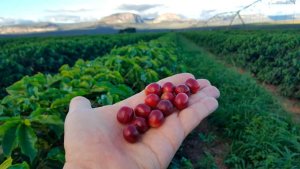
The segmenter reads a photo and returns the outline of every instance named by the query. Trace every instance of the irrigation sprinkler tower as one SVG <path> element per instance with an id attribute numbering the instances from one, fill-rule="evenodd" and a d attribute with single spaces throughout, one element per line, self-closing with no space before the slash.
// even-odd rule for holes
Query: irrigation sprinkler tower
<path id="1" fill-rule="evenodd" d="M 262 0 L 257 0 L 251 3 L 252 4 L 247 5 L 236 11 L 225 12 L 217 14 L 212 17 L 206 21 L 206 25 L 208 25 L 209 22 L 213 20 L 221 18 L 225 18 L 230 20 L 230 22 L 229 26 L 232 26 L 233 21 L 237 18 L 241 21 L 242 25 L 245 25 L 245 23 L 243 19 L 240 14 L 243 11 L 249 8 L 257 3 L 261 1 Z"/>
<path id="2" fill-rule="evenodd" d="M 242 16 L 241 17 L 241 12 L 245 11 L 247 9 L 252 7 L 258 3 L 263 1 L 261 0 L 257 0 L 247 5 L 236 11 L 225 12 L 219 13 L 215 15 L 208 19 L 205 23 L 206 26 L 208 26 L 209 22 L 220 19 L 224 21 L 224 20 L 229 21 L 229 25 L 227 26 L 232 26 L 233 22 L 238 18 L 242 24 L 243 25 L 245 25 L 246 24 Z M 296 2 L 296 0 L 268 0 L 269 2 L 269 7 L 272 5 L 276 5 L 274 4 L 280 5 L 295 4 Z M 294 20 L 295 18 L 295 10 L 294 12 Z"/>

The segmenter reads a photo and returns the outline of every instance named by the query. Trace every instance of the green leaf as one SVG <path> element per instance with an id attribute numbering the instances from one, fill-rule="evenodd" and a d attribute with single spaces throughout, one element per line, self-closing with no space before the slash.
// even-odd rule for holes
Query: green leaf
<path id="1" fill-rule="evenodd" d="M 113 97 L 109 92 L 107 95 L 107 105 L 112 105 L 113 103 Z"/>
<path id="2" fill-rule="evenodd" d="M 86 88 L 86 89 L 90 88 L 90 84 L 89 83 L 85 81 L 82 81 L 79 83 L 79 87 Z"/>
<path id="3" fill-rule="evenodd" d="M 9 157 L 0 165 L 0 169 L 6 169 L 12 165 L 12 161 L 14 160 L 10 157 Z"/>
<path id="4" fill-rule="evenodd" d="M 50 128 L 54 130 L 55 134 L 59 137 L 63 132 L 64 128 L 64 124 L 63 120 L 58 116 L 56 115 L 41 115 L 33 117 L 29 120 L 32 122 L 40 123 L 46 125 Z"/>
<path id="5" fill-rule="evenodd" d="M 107 87 L 99 86 L 95 86 L 90 90 L 93 94 L 93 92 L 99 92 L 97 93 L 103 92 L 107 90 Z"/>
<path id="6" fill-rule="evenodd" d="M 17 94 L 25 93 L 24 89 L 25 91 L 24 81 L 22 80 L 19 81 L 10 86 L 6 88 L 7 93 L 11 95 L 19 95 Z M 23 79 L 27 77 L 29 76 L 25 76 Z"/>
<path id="7" fill-rule="evenodd" d="M 0 125 L 0 140 L 8 129 L 16 125 L 21 122 L 21 121 L 20 117 L 0 117 L 0 123 L 1 121 L 5 121 L 4 123 Z"/>
<path id="8" fill-rule="evenodd" d="M 52 148 L 47 155 L 47 158 L 54 160 L 60 161 L 62 163 L 66 162 L 65 161 L 65 157 L 64 152 L 61 148 L 57 147 L 53 148 Z"/>
<path id="9" fill-rule="evenodd" d="M 62 135 L 64 131 L 64 128 L 60 126 L 53 125 L 49 125 L 49 128 L 54 131 L 57 137 L 60 138 Z"/>
<path id="10" fill-rule="evenodd" d="M 65 97 L 63 98 L 55 99 L 57 100 L 53 101 L 50 107 L 51 108 L 56 108 L 61 107 L 68 106 L 69 103 L 73 97 L 77 96 L 81 96 L 87 94 L 85 93 L 89 93 L 85 90 L 78 90 L 78 91 L 70 93 L 70 94 L 65 95 Z"/>
<path id="11" fill-rule="evenodd" d="M 47 82 L 47 86 L 50 87 L 50 86 L 54 86 L 59 83 L 62 78 L 61 76 L 56 76 L 58 75 L 54 76 L 47 74 L 46 76 Z"/>
<path id="12" fill-rule="evenodd" d="M 20 164 L 16 164 L 9 167 L 8 169 L 30 169 L 30 167 L 27 162 L 23 161 L 25 162 L 23 162 Z"/>
<path id="13" fill-rule="evenodd" d="M 0 114 L 1 116 L 4 112 L 4 106 L 2 105 L 0 105 Z"/>
<path id="14" fill-rule="evenodd" d="M 16 133 L 17 127 L 20 125 L 18 125 L 15 123 L 14 123 L 5 131 L 2 143 L 3 153 L 7 156 L 11 156 L 11 151 L 12 153 L 13 149 L 15 149 L 17 145 Z"/>
<path id="15" fill-rule="evenodd" d="M 21 149 L 22 153 L 26 155 L 30 158 L 31 162 L 33 161 L 36 156 L 37 152 L 35 145 L 37 141 L 37 137 L 33 130 L 30 126 L 27 126 L 23 124 L 20 124 L 17 130 L 17 135 L 18 143 Z"/>
<path id="16" fill-rule="evenodd" d="M 92 87 L 93 88 L 89 91 L 92 92 L 100 92 L 98 93 L 106 91 L 115 86 L 109 82 L 102 81 L 97 83 Z"/>
<path id="17" fill-rule="evenodd" d="M 30 117 L 31 117 L 35 118 L 33 117 L 38 116 L 47 111 L 47 109 L 45 108 L 38 107 L 38 108 L 31 112 Z"/>
<path id="18" fill-rule="evenodd" d="M 4 116 L 0 117 L 0 122 L 5 122 L 10 121 L 10 120 L 12 117 L 7 116 Z M 0 125 L 0 127 L 1 127 L 1 126 Z"/>
<path id="19" fill-rule="evenodd" d="M 70 99 L 68 98 L 59 98 L 61 99 L 57 99 L 51 104 L 50 108 L 56 108 L 68 105 L 68 104 L 70 101 Z"/>
<path id="20" fill-rule="evenodd" d="M 109 91 L 112 95 L 113 94 L 119 95 L 123 97 L 128 97 L 134 94 L 133 90 L 127 86 L 122 84 L 120 85 L 119 85 L 116 87 L 111 88 Z"/>
<path id="21" fill-rule="evenodd" d="M 53 125 L 62 126 L 63 128 L 64 123 L 62 119 L 59 116 L 55 115 L 38 115 L 40 116 L 35 116 L 30 119 L 32 121 L 30 122 L 35 122 L 48 125 Z"/>
<path id="22" fill-rule="evenodd" d="M 102 94 L 99 99 L 98 102 L 99 103 L 103 105 L 109 105 L 113 104 L 113 98 L 111 94 L 109 93 L 107 94 Z"/>

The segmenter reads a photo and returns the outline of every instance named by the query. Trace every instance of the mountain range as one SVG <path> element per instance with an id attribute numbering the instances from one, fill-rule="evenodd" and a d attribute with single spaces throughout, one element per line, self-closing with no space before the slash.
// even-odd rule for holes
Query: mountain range
<path id="1" fill-rule="evenodd" d="M 179 15 L 172 13 L 167 13 L 157 16 L 153 18 L 143 18 L 137 14 L 126 12 L 128 13 L 118 13 L 107 16 L 102 18 L 98 20 L 85 22 L 73 23 L 62 23 L 40 22 L 35 22 L 28 20 L 17 20 L 2 18 L 0 16 L 0 34 L 24 34 L 29 33 L 52 32 L 57 31 L 80 30 L 90 30 L 100 28 L 121 29 L 128 27 L 134 27 L 138 29 L 179 29 L 201 27 L 209 25 L 214 26 L 224 25 L 228 24 L 231 18 L 227 16 L 221 17 L 216 17 L 210 20 L 205 21 L 203 20 L 189 19 Z M 262 15 L 242 15 L 243 21 L 247 23 L 262 22 L 269 22 L 276 21 L 272 18 L 279 18 L 276 16 L 270 17 Z M 292 19 L 300 20 L 300 16 L 298 14 L 297 17 Z M 235 20 L 234 23 L 239 24 L 240 20 Z"/>

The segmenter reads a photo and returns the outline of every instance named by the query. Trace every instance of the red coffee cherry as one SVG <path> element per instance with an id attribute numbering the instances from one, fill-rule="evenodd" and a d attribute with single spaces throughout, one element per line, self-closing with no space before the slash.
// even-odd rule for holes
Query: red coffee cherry
<path id="1" fill-rule="evenodd" d="M 182 110 L 188 107 L 188 100 L 191 93 L 195 93 L 201 88 L 197 80 L 192 78 L 186 80 L 185 84 L 182 84 L 175 87 L 171 82 L 166 82 L 162 87 L 156 83 L 152 83 L 147 86 L 145 90 L 146 97 L 143 104 L 138 104 L 133 111 L 133 109 L 126 106 L 121 107 L 117 114 L 117 119 L 120 123 L 125 124 L 130 124 L 123 129 L 123 135 L 124 139 L 130 143 L 134 143 L 138 141 L 141 134 L 146 132 L 150 127 L 156 128 L 162 125 L 164 121 L 165 117 L 173 113 L 175 106 L 178 110 Z"/>
<path id="2" fill-rule="evenodd" d="M 173 102 L 173 101 L 175 97 L 176 96 L 172 93 L 170 92 L 166 92 L 162 94 L 161 99 L 164 100 L 168 100 L 172 102 Z"/>
<path id="3" fill-rule="evenodd" d="M 152 110 L 150 114 L 149 113 L 148 122 L 149 126 L 156 128 L 162 125 L 163 121 L 164 121 L 164 117 L 163 113 L 159 110 Z"/>
<path id="4" fill-rule="evenodd" d="M 184 108 L 188 107 L 188 95 L 184 93 L 180 93 L 178 94 L 177 94 L 174 100 L 174 104 L 177 109 L 179 110 L 186 109 Z"/>
<path id="5" fill-rule="evenodd" d="M 134 113 L 132 108 L 126 106 L 122 106 L 124 107 L 121 107 L 117 114 L 117 119 L 120 123 L 125 124 L 127 124 L 131 122 L 134 116 Z"/>
<path id="6" fill-rule="evenodd" d="M 134 143 L 138 141 L 140 133 L 138 131 L 136 126 L 131 124 L 131 125 L 126 126 L 123 130 L 123 136 L 127 142 L 128 141 L 130 143 Z"/>
<path id="7" fill-rule="evenodd" d="M 147 87 L 146 85 L 145 92 L 146 95 L 152 94 L 155 94 L 160 96 L 161 94 L 161 86 L 159 84 L 155 83 L 153 83 L 149 84 Z"/>
<path id="8" fill-rule="evenodd" d="M 137 130 L 141 133 L 145 133 L 149 128 L 149 127 L 145 119 L 141 117 L 137 117 L 133 120 L 132 124 L 136 126 Z"/>
<path id="9" fill-rule="evenodd" d="M 172 103 L 168 100 L 161 100 L 157 105 L 157 109 L 161 111 L 164 115 L 165 117 L 169 115 L 173 112 L 174 107 Z"/>
<path id="10" fill-rule="evenodd" d="M 200 88 L 200 86 L 197 80 L 192 78 L 188 78 L 190 79 L 187 79 L 185 83 L 190 89 L 193 94 L 195 94 Z"/>
<path id="11" fill-rule="evenodd" d="M 155 108 L 158 103 L 160 100 L 159 96 L 155 94 L 150 94 L 146 96 L 145 100 L 145 104 L 151 107 L 151 108 Z"/>
<path id="12" fill-rule="evenodd" d="M 146 119 L 147 119 L 151 111 L 151 109 L 148 105 L 144 104 L 139 104 L 135 107 L 134 111 L 136 116 L 142 117 Z"/>
<path id="13" fill-rule="evenodd" d="M 187 93 L 185 94 L 190 95 L 190 90 L 188 86 L 183 84 L 179 85 L 175 88 L 175 92 L 176 94 L 183 93 Z"/>
<path id="14" fill-rule="evenodd" d="M 168 92 L 173 92 L 175 88 L 176 87 L 172 84 L 174 83 L 168 82 L 166 82 L 162 87 L 162 91 L 163 93 Z"/>

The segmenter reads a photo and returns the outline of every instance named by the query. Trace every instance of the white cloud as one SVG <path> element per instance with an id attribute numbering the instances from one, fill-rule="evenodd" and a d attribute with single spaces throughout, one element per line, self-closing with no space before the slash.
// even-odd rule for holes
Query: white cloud
<path id="1" fill-rule="evenodd" d="M 67 15 L 79 17 L 83 20 L 99 19 L 105 16 L 120 12 L 132 12 L 147 16 L 153 16 L 165 13 L 176 13 L 191 18 L 208 18 L 218 13 L 225 12 L 236 11 L 249 4 L 250 4 L 256 0 L 227 0 L 223 1 L 217 0 L 186 0 L 182 1 L 166 0 L 130 0 L 132 1 L 124 0 L 115 1 L 111 0 L 83 0 L 85 1 L 75 0 L 71 3 L 67 3 L 59 2 L 59 6 L 49 3 L 45 9 L 41 9 L 42 12 L 38 13 L 34 12 L 28 12 L 28 10 L 18 11 L 20 16 L 15 16 L 18 18 L 37 20 L 43 19 L 50 15 Z M 242 12 L 242 14 L 259 13 L 268 15 L 279 14 L 291 14 L 300 11 L 300 4 L 297 0 L 295 5 L 273 5 L 269 2 L 273 0 L 263 0 L 254 6 Z M 279 0 L 284 1 L 286 0 Z"/>
<path id="2" fill-rule="evenodd" d="M 50 9 L 46 10 L 46 12 L 53 13 L 72 13 L 87 12 L 92 11 L 95 9 L 80 8 L 76 9 Z"/>
<path id="3" fill-rule="evenodd" d="M 151 9 L 158 7 L 163 6 L 162 4 L 137 4 L 139 5 L 135 4 L 123 4 L 119 6 L 118 9 L 121 10 L 131 10 L 139 12 L 144 12 Z"/>
<path id="4" fill-rule="evenodd" d="M 81 18 L 80 16 L 70 15 L 63 15 L 62 14 L 58 15 L 47 16 L 43 19 L 46 21 L 49 21 L 55 23 L 72 23 L 81 22 Z"/>

